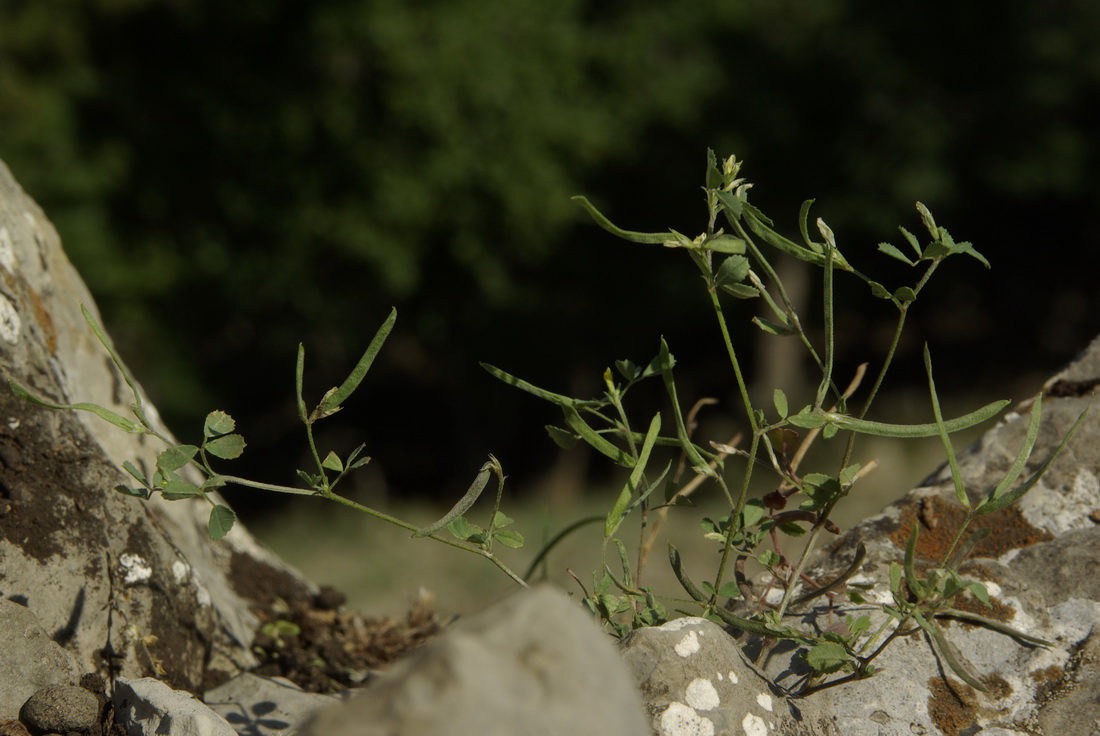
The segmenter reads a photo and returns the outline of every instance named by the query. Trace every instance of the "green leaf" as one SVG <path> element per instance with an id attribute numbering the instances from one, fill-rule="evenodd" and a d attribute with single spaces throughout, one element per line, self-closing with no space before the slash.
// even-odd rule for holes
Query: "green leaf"
<path id="1" fill-rule="evenodd" d="M 710 477 L 716 477 L 716 473 L 703 458 L 694 444 L 690 441 L 683 418 L 676 391 L 672 370 L 674 360 L 668 348 L 667 342 L 662 337 L 660 345 L 659 356 L 664 384 L 671 401 L 677 434 L 681 448 L 690 463 L 699 472 Z"/>
<path id="2" fill-rule="evenodd" d="M 169 472 L 177 470 L 187 465 L 195 457 L 199 450 L 198 447 L 191 445 L 180 445 L 170 447 L 162 452 L 157 459 L 157 467 L 164 471 Z"/>
<path id="3" fill-rule="evenodd" d="M 338 457 L 334 451 L 330 451 L 323 461 L 321 466 L 324 468 L 336 472 L 341 472 L 344 468 L 342 460 Z"/>
<path id="4" fill-rule="evenodd" d="M 80 403 L 68 405 L 52 403 L 32 394 L 16 382 L 9 380 L 8 384 L 12 392 L 22 399 L 43 407 L 60 410 L 78 410 L 90 412 L 113 425 L 131 434 L 146 433 L 146 428 L 140 424 L 121 416 L 114 412 L 95 404 L 87 403 Z"/>
<path id="5" fill-rule="evenodd" d="M 759 290 L 754 287 L 749 286 L 745 284 L 727 284 L 719 287 L 724 291 L 734 297 L 740 299 L 750 299 L 760 296 Z"/>
<path id="6" fill-rule="evenodd" d="M 178 479 L 174 479 L 167 482 L 164 486 L 161 492 L 163 497 L 168 500 L 180 500 L 190 498 L 198 495 L 200 491 L 198 487 L 188 482 Z"/>
<path id="7" fill-rule="evenodd" d="M 551 402 L 561 407 L 584 405 L 591 403 L 575 399 L 548 391 L 535 386 L 489 364 L 483 362 L 479 364 L 493 376 L 506 383 L 535 396 Z"/>
<path id="8" fill-rule="evenodd" d="M 917 257 L 921 258 L 923 254 L 917 238 L 910 232 L 906 228 L 899 226 L 899 230 L 905 239 L 915 252 Z"/>
<path id="9" fill-rule="evenodd" d="M 903 562 L 905 575 L 906 585 L 913 594 L 919 598 L 926 592 L 926 586 L 920 581 L 916 575 L 914 565 L 916 548 L 919 535 L 919 525 L 914 523 L 906 548 Z"/>
<path id="10" fill-rule="evenodd" d="M 869 283 L 874 297 L 884 299 L 891 299 L 892 297 L 891 293 L 883 286 L 877 282 L 871 281 Z"/>
<path id="11" fill-rule="evenodd" d="M 493 534 L 493 539 L 507 547 L 512 548 L 520 548 L 524 546 L 525 540 L 522 534 L 516 531 L 510 530 L 501 530 Z"/>
<path id="12" fill-rule="evenodd" d="M 849 663 L 849 655 L 843 646 L 837 643 L 829 641 L 825 641 L 817 644 L 808 650 L 804 656 L 806 663 L 818 673 L 831 673 L 839 670 Z"/>
<path id="13" fill-rule="evenodd" d="M 738 284 L 746 278 L 750 269 L 750 264 L 748 259 L 743 256 L 736 255 L 728 257 L 724 260 L 715 275 L 715 284 L 721 287 L 729 285 Z"/>
<path id="14" fill-rule="evenodd" d="M 561 406 L 567 424 L 582 439 L 595 449 L 611 459 L 617 464 L 623 467 L 634 468 L 634 459 L 617 446 L 607 440 L 589 425 L 584 420 L 573 405 Z"/>
<path id="15" fill-rule="evenodd" d="M 916 264 L 906 256 L 895 246 L 886 242 L 878 243 L 878 250 L 883 253 L 912 266 Z"/>
<path id="16" fill-rule="evenodd" d="M 214 506 L 210 514 L 208 526 L 208 531 L 209 535 L 212 540 L 218 540 L 222 538 L 230 531 L 234 524 L 236 519 L 236 515 L 233 510 L 223 505 L 219 504 Z"/>
<path id="17" fill-rule="evenodd" d="M 631 381 L 638 377 L 642 371 L 630 360 L 620 360 L 615 362 L 615 367 L 626 380 Z"/>
<path id="18" fill-rule="evenodd" d="M 916 297 L 915 291 L 910 287 L 899 287 L 894 293 L 892 297 L 902 304 L 906 304 L 915 301 Z"/>
<path id="19" fill-rule="evenodd" d="M 942 415 L 934 380 L 929 349 L 926 342 L 923 353 L 933 411 L 939 435 L 947 456 L 957 499 L 964 508 L 969 509 L 971 505 L 948 431 L 942 419 Z"/>
<path id="20" fill-rule="evenodd" d="M 246 443 L 243 437 L 239 434 L 229 434 L 215 438 L 204 443 L 204 447 L 205 451 L 213 455 L 222 459 L 234 459 L 240 456 L 246 447 Z"/>
<path id="21" fill-rule="evenodd" d="M 777 388 L 773 390 L 773 403 L 780 418 L 786 418 L 788 413 L 788 403 L 784 392 L 781 389 Z"/>
<path id="22" fill-rule="evenodd" d="M 212 411 L 207 416 L 204 422 L 203 434 L 205 438 L 211 438 L 232 432 L 235 428 L 235 420 L 229 415 L 223 411 Z"/>
<path id="23" fill-rule="evenodd" d="M 966 581 L 965 586 L 986 607 L 991 607 L 988 591 L 984 585 L 977 581 Z"/>
<path id="24" fill-rule="evenodd" d="M 746 242 L 742 239 L 733 235 L 721 234 L 713 237 L 705 242 L 705 248 L 714 252 L 738 255 L 746 253 Z M 746 259 L 745 271 L 747 275 L 748 265 Z M 739 281 L 742 279 L 735 279 Z"/>
<path id="25" fill-rule="evenodd" d="M 643 244 L 662 244 L 674 238 L 673 233 L 643 233 L 623 230 L 612 223 L 593 205 L 589 201 L 586 197 L 578 195 L 570 198 L 583 207 L 600 227 L 618 237 L 631 242 Z"/>
<path id="26" fill-rule="evenodd" d="M 476 501 L 483 491 L 488 481 L 495 464 L 491 461 L 483 464 L 471 485 L 463 496 L 445 515 L 435 522 L 416 531 L 411 537 L 416 538 L 427 537 L 450 525 L 461 517 Z M 467 538 L 455 534 L 461 539 Z"/>
<path id="27" fill-rule="evenodd" d="M 491 527 L 495 530 L 504 528 L 514 523 L 514 519 L 499 511 L 496 511 L 493 517 Z"/>
<path id="28" fill-rule="evenodd" d="M 576 446 L 579 439 L 578 435 L 568 430 L 551 425 L 546 425 L 545 428 L 553 442 L 562 449 L 571 449 Z"/>
<path id="29" fill-rule="evenodd" d="M 1018 478 L 1025 466 L 1030 456 L 1037 438 L 1042 412 L 1042 394 L 1040 393 L 1034 398 L 1028 428 L 1024 442 L 1020 452 L 1003 478 L 981 502 L 979 508 L 986 503 L 1002 496 Z"/>
<path id="30" fill-rule="evenodd" d="M 797 414 L 786 418 L 789 423 L 798 427 L 810 429 L 820 427 L 826 424 L 826 418 L 819 413 L 815 412 L 810 406 L 806 406 Z"/>
<path id="31" fill-rule="evenodd" d="M 397 311 L 395 307 L 379 329 L 347 379 L 334 391 L 326 394 L 314 413 L 316 419 L 328 416 L 340 409 L 344 401 L 358 388 L 392 329 L 397 317 Z"/>
<path id="32" fill-rule="evenodd" d="M 719 202 L 726 212 L 727 219 L 732 223 L 742 216 L 744 202 L 730 192 L 718 191 L 716 195 Z"/>
<path id="33" fill-rule="evenodd" d="M 1053 453 L 1046 460 L 1026 481 L 1014 489 L 989 502 L 984 504 L 976 510 L 979 515 L 989 514 L 1009 506 L 1029 491 L 1045 474 L 1051 465 L 1064 450 L 1068 443 L 1072 439 L 1091 408 L 1094 395 Z"/>
<path id="34" fill-rule="evenodd" d="M 612 537 L 626 516 L 629 505 L 641 482 L 654 444 L 659 434 L 661 423 L 661 416 L 659 412 L 652 418 L 636 463 L 626 483 L 622 489 L 614 505 L 608 514 L 605 522 L 604 539 Z"/>
<path id="35" fill-rule="evenodd" d="M 778 336 L 790 336 L 798 334 L 796 328 L 787 324 L 782 324 L 757 316 L 752 319 L 753 323 L 766 333 Z"/>
<path id="36" fill-rule="evenodd" d="M 147 488 L 150 485 L 143 472 L 133 465 L 133 463 L 127 460 L 122 463 L 123 468 L 140 483 Z"/>
<path id="37" fill-rule="evenodd" d="M 892 424 L 870 421 L 831 412 L 818 412 L 818 415 L 841 430 L 887 437 L 933 437 L 939 435 L 939 426 L 935 423 L 911 425 Z M 944 422 L 947 431 L 952 433 L 975 426 L 993 417 L 1009 404 L 1008 399 L 991 403 L 971 413 Z M 797 424 L 794 416 L 787 420 L 798 426 L 820 426 L 808 424 Z"/>
<path id="38" fill-rule="evenodd" d="M 114 490 L 123 494 L 144 499 L 149 499 L 151 495 L 150 491 L 146 488 L 131 488 L 121 484 L 115 486 Z"/>
<path id="39" fill-rule="evenodd" d="M 480 531 L 480 528 L 470 524 L 464 517 L 460 517 L 451 521 L 447 528 L 454 537 L 460 540 L 466 540 L 476 531 Z"/>

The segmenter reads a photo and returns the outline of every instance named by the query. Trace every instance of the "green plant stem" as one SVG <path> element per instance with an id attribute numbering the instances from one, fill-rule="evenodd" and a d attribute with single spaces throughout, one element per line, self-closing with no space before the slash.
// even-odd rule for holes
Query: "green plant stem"
<path id="1" fill-rule="evenodd" d="M 456 548 L 485 557 L 509 577 L 522 587 L 528 587 L 527 583 L 489 550 L 436 535 L 430 535 L 429 538 Z M 418 527 L 393 516 L 361 504 L 331 492 L 321 492 L 320 495 L 324 498 L 354 509 L 378 519 L 413 532 L 418 531 Z"/>
<path id="2" fill-rule="evenodd" d="M 313 496 L 318 495 L 319 491 L 274 484 L 264 483 L 230 475 L 226 475 L 215 473 L 209 476 L 213 480 L 218 480 L 222 481 L 226 484 L 233 484 L 262 490 L 296 495 Z"/>

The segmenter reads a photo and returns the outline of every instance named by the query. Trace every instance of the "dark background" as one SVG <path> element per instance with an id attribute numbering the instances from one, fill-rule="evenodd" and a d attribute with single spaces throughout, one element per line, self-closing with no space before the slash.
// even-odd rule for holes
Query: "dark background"
<path id="1" fill-rule="evenodd" d="M 477 365 L 484 360 L 553 390 L 597 394 L 603 369 L 619 358 L 648 361 L 664 334 L 678 359 L 682 401 L 715 394 L 735 413 L 732 378 L 694 268 L 682 253 L 621 243 L 594 226 L 568 197 L 585 192 L 626 229 L 701 232 L 707 223 L 701 197 L 706 149 L 744 159 L 754 202 L 794 236 L 801 200 L 813 197 L 849 259 L 892 287 L 915 278 L 874 251 L 882 240 L 901 244 L 896 225 L 920 232 L 913 202 L 924 201 L 958 240 L 969 240 L 993 262 L 992 272 L 969 258 L 949 261 L 914 310 L 894 385 L 921 386 L 920 344 L 930 341 L 949 396 L 1022 398 L 1096 335 L 1099 325 L 1100 188 L 1095 182 L 1100 124 L 1100 5 L 1089 1 L 977 3 L 826 0 L 819 2 L 505 0 L 277 2 L 273 0 L 4 0 L 0 5 L 0 156 L 58 227 L 71 258 L 94 291 L 110 332 L 180 438 L 196 439 L 206 410 L 221 408 L 236 416 L 251 446 L 235 473 L 290 484 L 304 447 L 292 400 L 295 346 L 307 346 L 307 391 L 314 399 L 343 378 L 393 305 L 400 311 L 397 327 L 362 389 L 324 435 L 341 452 L 365 440 L 384 488 L 405 497 L 450 497 L 462 489 L 490 451 L 523 487 L 546 472 L 557 453 L 541 426 L 557 419 L 553 408 L 495 381 Z M 843 367 L 881 357 L 893 316 L 854 279 L 842 279 L 838 317 Z M 747 304 L 736 340 L 752 356 L 755 304 Z"/>

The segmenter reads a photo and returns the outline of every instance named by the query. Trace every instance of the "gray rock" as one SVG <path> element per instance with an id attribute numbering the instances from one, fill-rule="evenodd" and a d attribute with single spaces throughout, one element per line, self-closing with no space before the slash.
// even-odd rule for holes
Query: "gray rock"
<path id="1" fill-rule="evenodd" d="M 139 501 L 114 492 L 115 485 L 133 483 L 118 467 L 127 459 L 139 467 L 151 468 L 162 447 L 149 436 L 127 434 L 86 412 L 58 412 L 25 403 L 6 389 L 9 379 L 56 403 L 91 402 L 130 417 L 131 394 L 81 315 L 81 303 L 96 315 L 94 300 L 65 256 L 54 228 L 0 162 L 0 572 L 3 596 L 23 603 L 36 614 L 49 636 L 75 655 L 83 672 L 117 671 L 127 678 L 155 674 L 177 687 L 198 691 L 256 664 L 250 645 L 259 621 L 252 611 L 257 597 L 310 595 L 316 588 L 259 545 L 239 523 L 226 539 L 214 544 L 206 537 L 208 507 L 202 502 Z M 145 411 L 157 423 L 155 407 L 146 400 Z M 20 685 L 3 679 L 0 691 Z"/>
<path id="2" fill-rule="evenodd" d="M 458 734 L 485 736 L 600 734 L 607 736 L 637 736 L 648 731 L 638 690 L 611 642 L 573 600 L 551 587 L 538 587 L 517 593 L 476 616 L 462 622 L 395 665 L 364 692 L 347 703 L 319 713 L 302 732 L 319 736 L 438 736 Z"/>
<path id="3" fill-rule="evenodd" d="M 121 723 L 129 736 L 236 736 L 236 732 L 225 719 L 188 693 L 172 689 L 160 681 L 152 678 L 130 680 L 119 678 L 115 681 L 112 699 L 114 704 L 117 722 Z"/>
<path id="4" fill-rule="evenodd" d="M 621 653 L 634 672 L 644 698 L 654 733 L 672 736 L 713 736 L 717 734 L 790 734 L 811 733 L 800 729 L 807 725 L 805 715 L 768 677 L 748 661 L 735 640 L 721 626 L 702 618 L 688 617 L 672 621 L 662 626 L 637 630 L 620 641 Z M 818 722 L 819 734 L 836 734 L 826 718 Z"/>
<path id="5" fill-rule="evenodd" d="M 246 673 L 236 677 L 220 686 L 206 692 L 204 699 L 205 704 L 224 719 L 239 733 L 251 736 L 291 736 L 297 733 L 302 722 L 319 710 L 339 703 L 340 699 L 334 696 L 305 692 L 285 678 L 268 678 Z"/>
<path id="6" fill-rule="evenodd" d="M 55 684 L 77 684 L 81 671 L 75 658 L 50 638 L 33 612 L 23 606 L 8 600 L 0 599 L 0 689 L 0 720 L 16 718 L 24 702 L 42 687 Z"/>
<path id="7" fill-rule="evenodd" d="M 62 685 L 50 685 L 35 692 L 24 705 L 21 712 L 22 721 L 29 727 L 39 732 L 67 734 L 75 733 L 90 734 L 98 732 L 102 710 L 102 703 L 95 695 L 82 687 Z"/>

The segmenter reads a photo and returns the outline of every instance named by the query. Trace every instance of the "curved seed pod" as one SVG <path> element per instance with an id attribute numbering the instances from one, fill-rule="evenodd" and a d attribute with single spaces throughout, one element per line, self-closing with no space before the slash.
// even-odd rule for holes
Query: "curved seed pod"
<path id="1" fill-rule="evenodd" d="M 427 537 L 447 527 L 451 522 L 460 517 L 475 503 L 487 484 L 491 472 L 494 467 L 494 463 L 488 462 L 482 466 L 474 480 L 462 498 L 454 505 L 450 511 L 437 521 L 416 531 L 411 537 L 415 538 Z"/>

